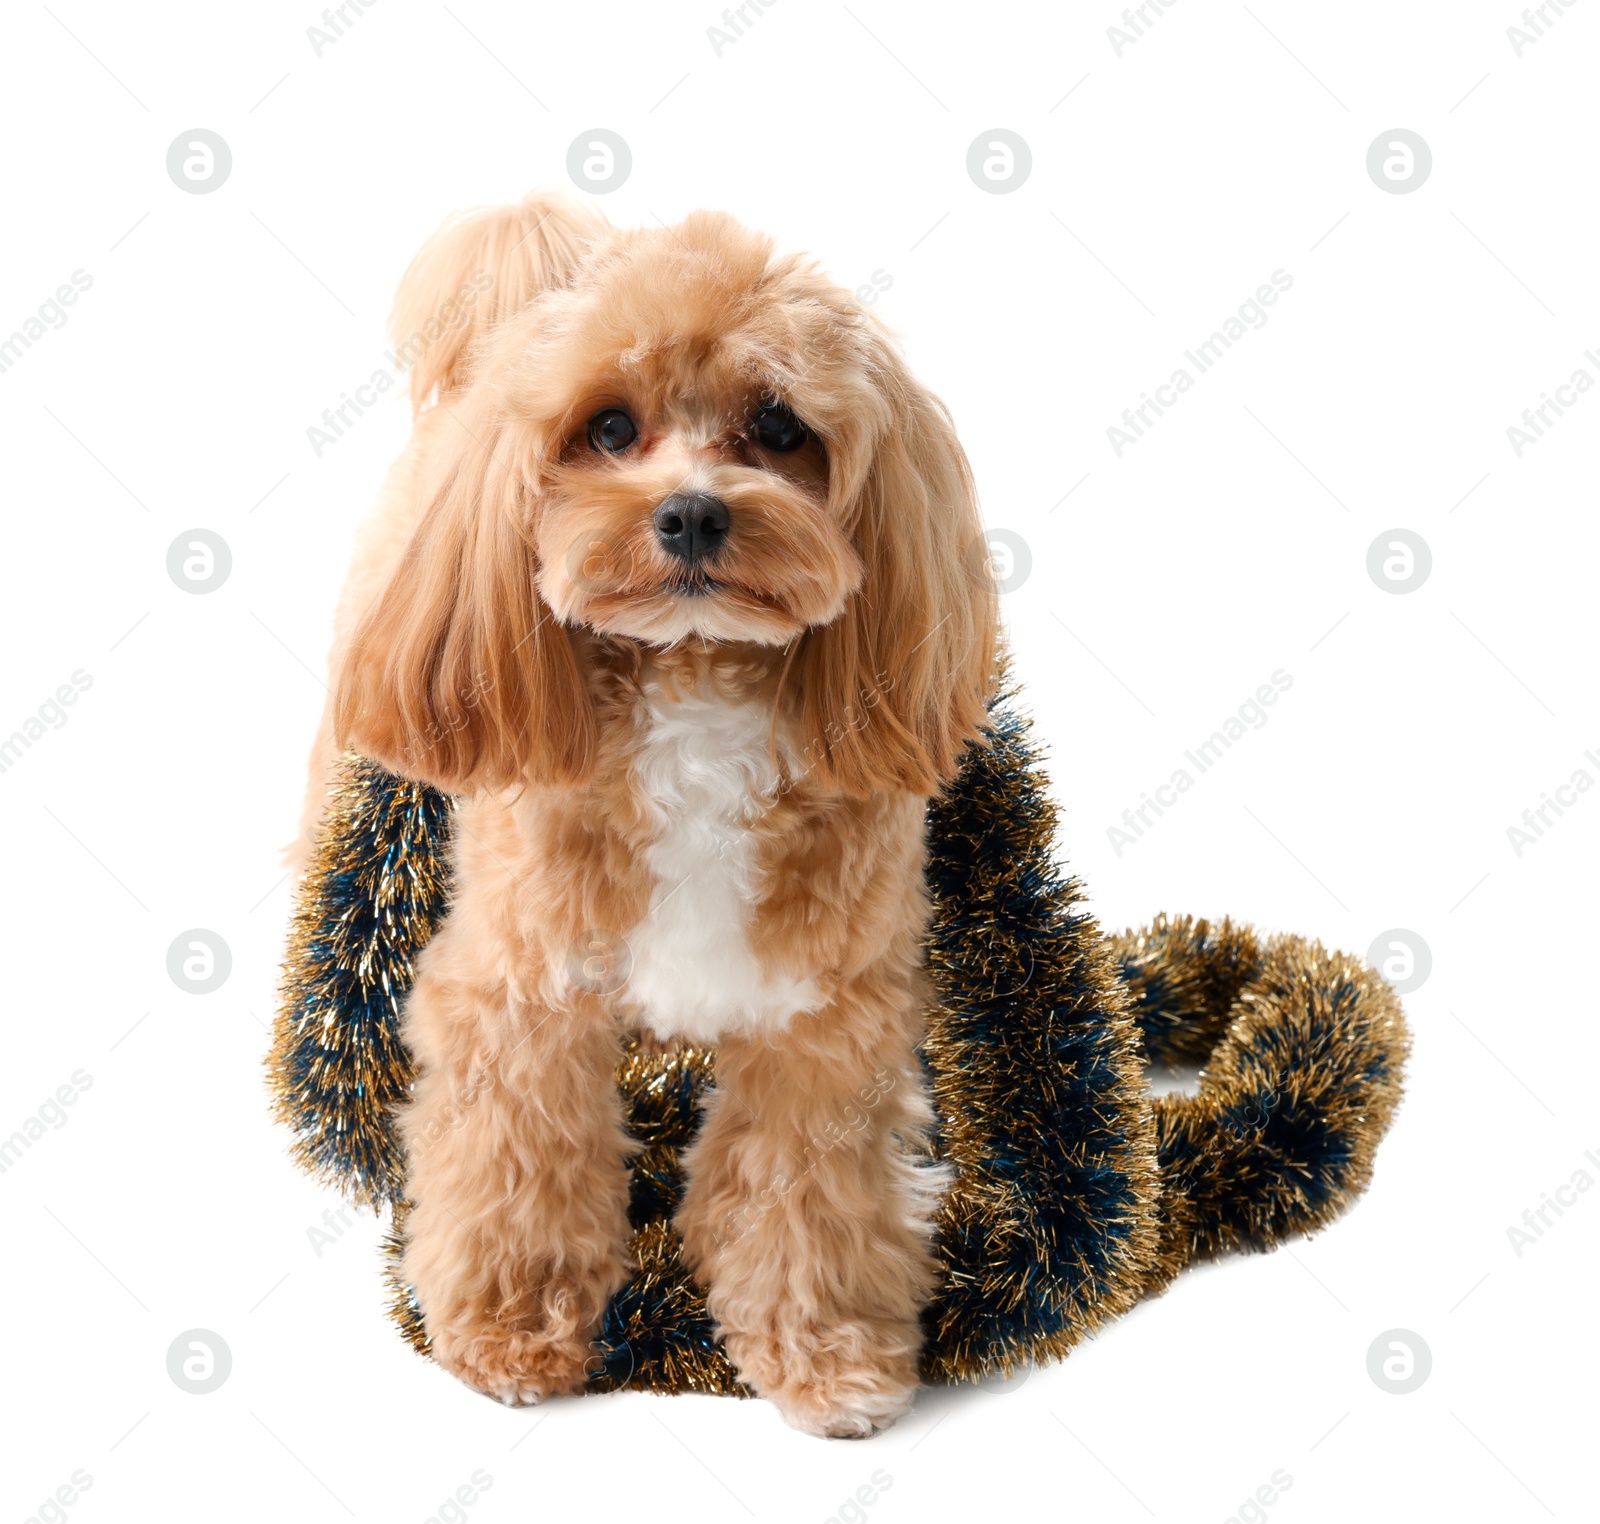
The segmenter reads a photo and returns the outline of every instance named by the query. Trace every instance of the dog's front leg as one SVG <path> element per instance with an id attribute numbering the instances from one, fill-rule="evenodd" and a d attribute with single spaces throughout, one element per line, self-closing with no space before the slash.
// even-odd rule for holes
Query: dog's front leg
<path id="1" fill-rule="evenodd" d="M 619 1039 L 602 1011 L 545 1010 L 513 1000 L 504 986 L 473 979 L 447 946 L 434 946 L 407 1004 L 406 1035 L 420 1066 L 412 1104 L 404 1116 L 410 1210 L 403 1269 L 418 1299 L 436 1360 L 466 1383 L 513 1405 L 581 1388 L 596 1331 L 610 1297 L 626 1280 L 627 1143 L 614 1079 Z"/>
<path id="2" fill-rule="evenodd" d="M 829 1436 L 866 1436 L 905 1413 L 918 1383 L 919 1315 L 932 1290 L 928 1178 L 911 1164 L 901 1145 L 926 1125 L 927 1107 L 917 1075 L 911 993 L 880 969 L 852 982 L 824 1010 L 795 1017 L 784 1030 L 725 1036 L 718 1046 L 716 1083 L 699 1136 L 686 1161 L 689 1185 L 679 1219 L 688 1258 L 708 1287 L 708 1306 L 741 1377 L 800 1430 Z"/>

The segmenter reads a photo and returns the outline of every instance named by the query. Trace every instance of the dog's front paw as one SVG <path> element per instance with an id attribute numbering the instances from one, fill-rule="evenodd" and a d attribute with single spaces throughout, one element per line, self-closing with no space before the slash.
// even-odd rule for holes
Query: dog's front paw
<path id="1" fill-rule="evenodd" d="M 819 1437 L 866 1438 L 890 1426 L 910 1409 L 918 1384 L 915 1344 L 904 1339 L 870 1340 L 859 1331 L 827 1335 L 814 1332 L 754 1335 L 729 1334 L 725 1348 L 746 1384 L 777 1407 L 788 1425 Z"/>
<path id="2" fill-rule="evenodd" d="M 586 1366 L 594 1356 L 589 1346 L 569 1339 L 556 1340 L 544 1334 L 497 1325 L 434 1338 L 433 1353 L 439 1364 L 466 1384 L 510 1406 L 532 1405 L 550 1396 L 576 1393 L 585 1386 Z"/>

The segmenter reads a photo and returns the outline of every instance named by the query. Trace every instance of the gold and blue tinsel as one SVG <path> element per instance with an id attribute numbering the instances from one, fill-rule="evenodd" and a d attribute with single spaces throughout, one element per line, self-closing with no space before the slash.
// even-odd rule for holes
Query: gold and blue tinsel
<path id="1" fill-rule="evenodd" d="M 1293 936 L 1265 937 L 1236 924 L 1165 916 L 1143 930 L 1106 938 L 1056 859 L 1056 817 L 1039 757 L 1013 691 L 994 700 L 987 746 L 971 749 L 953 787 L 930 807 L 928 881 L 935 911 L 926 946 L 931 994 L 923 1052 L 936 1113 L 936 1150 L 954 1175 L 935 1222 L 940 1284 L 925 1317 L 924 1374 L 929 1381 L 968 1380 L 1057 1357 L 1200 1257 L 1272 1246 L 1331 1222 L 1367 1185 L 1376 1148 L 1399 1101 L 1408 1037 L 1398 1003 L 1385 980 L 1358 960 Z M 451 800 L 348 757 L 297 900 L 269 1069 L 277 1114 L 292 1130 L 297 1161 L 358 1203 L 392 1215 L 385 1253 L 392 1316 L 416 1349 L 428 1351 L 423 1318 L 400 1272 L 405 1223 L 404 1162 L 393 1120 L 412 1078 L 398 1023 L 417 957 L 449 905 Z M 695 1131 L 697 1099 L 715 1082 L 715 1052 L 705 1047 L 658 1055 L 631 1045 L 616 1072 L 636 1155 L 629 1208 L 635 1275 L 607 1309 L 589 1387 L 744 1394 L 707 1315 L 703 1292 L 682 1267 L 671 1218 L 681 1190 L 678 1158 Z M 1202 1063 L 1198 1094 L 1150 1097 L 1143 1073 L 1149 1061 Z"/>

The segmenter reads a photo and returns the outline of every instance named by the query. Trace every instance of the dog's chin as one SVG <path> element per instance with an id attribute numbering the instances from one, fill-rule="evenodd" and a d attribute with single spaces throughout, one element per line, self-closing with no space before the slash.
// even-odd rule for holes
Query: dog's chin
<path id="1" fill-rule="evenodd" d="M 688 640 L 780 646 L 789 642 L 813 622 L 797 615 L 778 600 L 727 586 L 708 576 L 674 581 L 650 596 L 629 595 L 625 597 L 592 596 L 563 616 L 568 623 L 582 625 L 600 634 L 623 637 L 645 644 L 665 646 Z"/>

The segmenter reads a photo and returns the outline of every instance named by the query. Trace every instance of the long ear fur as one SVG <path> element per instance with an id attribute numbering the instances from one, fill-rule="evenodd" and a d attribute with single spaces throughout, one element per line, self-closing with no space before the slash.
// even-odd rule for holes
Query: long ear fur
<path id="1" fill-rule="evenodd" d="M 557 623 L 535 589 L 536 566 L 529 525 L 534 467 L 514 429 L 505 427 L 490 387 L 482 384 L 450 405 L 461 428 L 460 445 L 444 468 L 405 554 L 355 632 L 338 675 L 334 700 L 337 738 L 394 771 L 451 792 L 521 783 L 551 784 L 579 782 L 592 766 L 595 720 L 568 630 Z"/>
<path id="2" fill-rule="evenodd" d="M 810 739 L 805 765 L 848 794 L 898 787 L 932 797 L 953 777 L 962 751 L 984 722 L 997 654 L 997 602 L 970 469 L 944 406 L 911 378 L 886 342 L 876 370 L 891 419 L 863 470 L 857 462 L 835 461 L 844 490 L 856 495 L 845 518 L 853 517 L 855 544 L 865 566 L 864 584 L 838 619 L 803 636 L 797 662 L 803 731 Z"/>
<path id="3" fill-rule="evenodd" d="M 518 205 L 477 209 L 449 218 L 415 256 L 398 286 L 390 319 L 390 334 L 396 357 L 409 368 L 413 410 L 420 412 L 430 398 L 461 389 L 469 382 L 472 357 L 495 325 L 522 310 L 541 291 L 568 283 L 586 249 L 610 230 L 609 222 L 597 211 L 553 192 L 533 192 Z"/>

